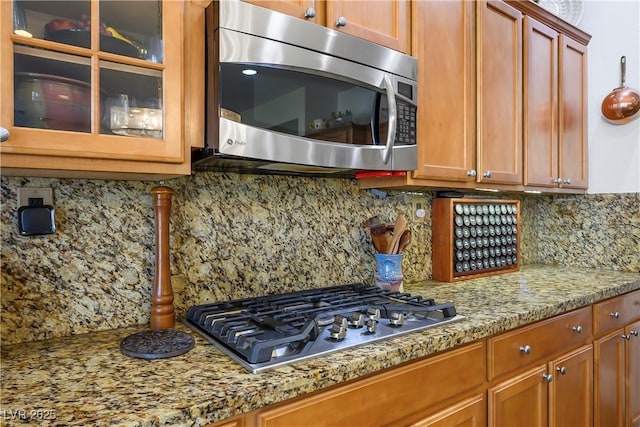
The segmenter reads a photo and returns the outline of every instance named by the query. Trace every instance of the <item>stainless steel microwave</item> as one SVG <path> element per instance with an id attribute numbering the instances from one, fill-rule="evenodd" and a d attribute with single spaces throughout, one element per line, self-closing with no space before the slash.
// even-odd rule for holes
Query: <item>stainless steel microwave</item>
<path id="1" fill-rule="evenodd" d="M 351 176 L 357 170 L 398 171 L 414 170 L 417 166 L 416 129 L 417 61 L 411 56 L 326 27 L 238 0 L 214 1 L 206 11 L 206 147 L 193 153 L 194 170 L 230 170 L 242 172 L 329 174 Z"/>

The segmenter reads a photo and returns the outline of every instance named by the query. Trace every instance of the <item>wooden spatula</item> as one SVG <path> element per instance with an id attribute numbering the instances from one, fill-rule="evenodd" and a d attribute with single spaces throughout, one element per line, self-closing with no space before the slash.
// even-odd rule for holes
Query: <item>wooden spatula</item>
<path id="1" fill-rule="evenodd" d="M 392 254 L 396 254 L 398 250 L 400 240 L 402 236 L 408 225 L 408 223 L 404 215 L 400 214 L 397 218 L 394 225 L 393 233 L 393 237 L 391 241 L 390 247 L 387 253 Z"/>

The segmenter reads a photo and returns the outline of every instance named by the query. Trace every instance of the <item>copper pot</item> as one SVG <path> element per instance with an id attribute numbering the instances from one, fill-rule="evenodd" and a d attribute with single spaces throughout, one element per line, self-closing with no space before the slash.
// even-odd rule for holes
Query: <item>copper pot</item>
<path id="1" fill-rule="evenodd" d="M 15 76 L 15 122 L 16 126 L 86 132 L 91 132 L 91 89 L 88 83 L 83 82 L 59 76 L 23 72 L 17 72 Z"/>
<path id="2" fill-rule="evenodd" d="M 602 103 L 601 108 L 604 118 L 611 123 L 616 124 L 625 124 L 639 117 L 640 115 L 640 94 L 635 90 L 625 86 L 626 62 L 626 56 L 621 56 L 621 85 L 606 96 Z"/>

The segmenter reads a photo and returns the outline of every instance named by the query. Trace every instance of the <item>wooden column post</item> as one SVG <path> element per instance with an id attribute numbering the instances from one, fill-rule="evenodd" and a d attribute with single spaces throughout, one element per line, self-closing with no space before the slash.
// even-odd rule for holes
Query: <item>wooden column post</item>
<path id="1" fill-rule="evenodd" d="M 169 329 L 174 327 L 175 323 L 175 311 L 173 303 L 174 298 L 172 289 L 171 280 L 169 249 L 169 224 L 172 196 L 174 192 L 171 188 L 163 186 L 152 188 L 155 213 L 155 226 L 156 230 L 155 247 L 155 268 L 154 285 L 151 298 L 152 305 L 151 312 L 151 329 Z"/>

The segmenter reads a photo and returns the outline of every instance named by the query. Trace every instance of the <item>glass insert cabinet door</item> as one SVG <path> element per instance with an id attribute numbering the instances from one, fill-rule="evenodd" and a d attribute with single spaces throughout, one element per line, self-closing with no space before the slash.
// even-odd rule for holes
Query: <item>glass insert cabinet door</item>
<path id="1" fill-rule="evenodd" d="M 2 126 L 10 130 L 10 139 L 2 143 L 2 152 L 28 154 L 171 162 L 183 162 L 182 113 L 182 2 L 154 0 L 126 1 L 112 0 L 60 1 L 9 0 L 0 2 L 2 10 L 2 61 L 0 69 L 3 96 L 0 106 Z"/>

